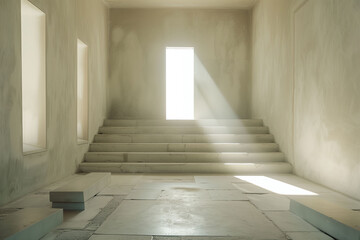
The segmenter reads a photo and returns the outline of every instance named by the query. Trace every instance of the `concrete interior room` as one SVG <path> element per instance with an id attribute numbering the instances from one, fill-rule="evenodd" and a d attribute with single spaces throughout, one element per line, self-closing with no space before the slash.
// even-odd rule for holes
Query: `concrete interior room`
<path id="1" fill-rule="evenodd" d="M 0 0 L 0 217 L 0 239 L 15 239 L 127 239 L 220 240 L 252 239 L 360 239 L 360 27 L 360 0 L 354 0 L 114 0 Z M 37 214 L 37 220 L 29 220 Z"/>

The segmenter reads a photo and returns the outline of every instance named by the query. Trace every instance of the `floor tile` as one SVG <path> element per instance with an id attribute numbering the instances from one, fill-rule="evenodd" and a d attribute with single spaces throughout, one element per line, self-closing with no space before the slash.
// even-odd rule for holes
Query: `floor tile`
<path id="1" fill-rule="evenodd" d="M 273 221 L 281 230 L 285 232 L 298 231 L 308 231 L 312 232 L 314 231 L 318 231 L 317 229 L 305 221 L 294 214 L 288 211 L 281 211 L 277 212 L 267 212 L 265 213 L 267 217 Z"/>
<path id="2" fill-rule="evenodd" d="M 75 220 L 73 221 L 65 221 L 57 228 L 60 229 L 65 229 L 80 230 L 84 229 L 89 223 L 89 220 Z M 66 214 L 67 213 L 64 213 L 64 218 Z"/>
<path id="3" fill-rule="evenodd" d="M 257 239 L 279 239 L 285 237 L 264 215 L 248 202 L 242 201 L 194 201 L 190 202 L 176 201 L 155 201 L 151 200 L 147 201 L 134 201 L 124 200 L 115 211 L 96 232 L 96 234 L 137 234 L 141 235 L 204 236 L 232 236 L 251 237 Z"/>
<path id="4" fill-rule="evenodd" d="M 125 199 L 132 200 L 155 200 L 159 198 L 162 191 L 163 190 L 153 189 L 138 189 L 136 190 L 132 190 L 129 195 L 127 195 Z"/>
<path id="5" fill-rule="evenodd" d="M 44 236 L 41 240 L 83 240 L 87 240 L 91 236 L 93 232 L 92 231 L 74 230 L 61 230 L 57 231 L 54 231 Z"/>
<path id="6" fill-rule="evenodd" d="M 239 179 L 234 176 L 222 175 L 213 175 L 203 176 L 199 175 L 201 176 L 195 176 L 195 179 L 196 183 L 211 183 L 216 182 L 214 183 L 223 182 L 233 183 L 238 182 L 244 182 L 243 180 Z"/>
<path id="7" fill-rule="evenodd" d="M 169 174 L 159 175 L 154 175 L 150 174 L 148 175 L 144 175 L 142 179 L 142 182 L 195 182 L 194 176 L 192 175 L 181 175 L 175 174 L 167 175 Z"/>
<path id="8" fill-rule="evenodd" d="M 255 205 L 258 209 L 266 211 L 282 211 L 280 210 L 288 211 L 290 206 L 290 199 L 285 196 L 283 196 L 275 194 L 247 194 L 248 199 Z"/>
<path id="9" fill-rule="evenodd" d="M 271 192 L 265 189 L 249 183 L 233 183 L 233 187 L 234 186 L 238 189 L 244 193 L 253 194 L 260 194 L 271 193 Z"/>
<path id="10" fill-rule="evenodd" d="M 57 236 L 64 230 L 56 230 L 52 231 L 46 234 L 46 235 L 39 239 L 42 240 L 56 240 Z"/>
<path id="11" fill-rule="evenodd" d="M 163 190 L 159 198 L 159 200 L 180 200 L 185 201 L 190 200 L 194 201 L 195 200 L 209 200 L 210 196 L 207 190 L 199 188 L 173 188 L 171 189 Z"/>
<path id="12" fill-rule="evenodd" d="M 120 174 L 112 173 L 111 176 L 111 184 L 109 185 L 135 185 L 140 182 L 143 176 L 144 175 L 134 174 Z"/>
<path id="13" fill-rule="evenodd" d="M 114 197 L 106 196 L 96 196 L 88 200 L 85 204 L 85 210 L 83 211 L 64 211 L 64 220 L 63 224 L 58 228 L 62 229 L 83 229 L 89 222 L 92 219 L 99 213 L 101 209 L 105 207 L 113 198 Z"/>
<path id="14" fill-rule="evenodd" d="M 229 190 L 233 189 L 234 191 L 236 188 L 232 183 L 228 182 L 211 182 L 207 183 L 198 183 L 198 187 L 199 186 L 204 189 L 216 189 Z"/>
<path id="15" fill-rule="evenodd" d="M 244 200 L 248 200 L 248 199 L 245 194 L 238 190 L 208 190 L 208 192 L 210 195 L 211 200 L 222 201 L 233 201 Z"/>
<path id="16" fill-rule="evenodd" d="M 200 187 L 195 183 L 187 182 L 151 182 L 149 183 L 140 183 L 135 186 L 134 189 L 157 189 L 162 190 L 176 188 L 196 188 Z"/>
<path id="17" fill-rule="evenodd" d="M 112 214 L 120 204 L 124 198 L 124 196 L 115 196 L 111 201 L 106 204 L 106 206 L 102 207 L 100 212 L 92 219 L 90 220 L 88 225 L 86 225 L 86 230 L 96 231 L 101 224 L 108 218 L 108 216 Z"/>
<path id="18" fill-rule="evenodd" d="M 286 235 L 292 240 L 333 240 L 333 238 L 319 231 L 317 232 L 287 232 Z"/>
<path id="19" fill-rule="evenodd" d="M 91 240 L 152 240 L 152 236 L 140 236 L 122 235 L 93 235 L 88 239 Z"/>
<path id="20" fill-rule="evenodd" d="M 126 195 L 130 193 L 133 187 L 134 186 L 122 185 L 110 185 L 102 190 L 98 195 Z"/>
<path id="21" fill-rule="evenodd" d="M 256 240 L 255 238 L 251 238 L 237 237 L 182 237 L 181 240 L 251 240 Z M 285 238 L 279 238 L 275 240 L 284 240 L 287 238 L 283 237 Z M 264 239 L 268 240 L 270 239 L 266 238 Z"/>

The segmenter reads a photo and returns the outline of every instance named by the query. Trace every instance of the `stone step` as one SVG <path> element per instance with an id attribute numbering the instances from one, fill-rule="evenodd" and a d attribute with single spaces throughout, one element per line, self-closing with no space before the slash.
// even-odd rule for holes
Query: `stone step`
<path id="1" fill-rule="evenodd" d="M 83 203 L 101 191 L 105 187 L 110 184 L 111 178 L 111 174 L 103 172 L 101 173 L 91 173 L 77 178 L 73 181 L 50 192 L 50 201 L 53 202 L 53 207 L 65 206 L 69 206 L 69 208 L 63 208 L 68 209 L 74 210 L 74 206 L 84 206 L 84 204 L 65 204 L 68 203 Z"/>
<path id="2" fill-rule="evenodd" d="M 218 173 L 241 174 L 253 174 L 276 173 L 292 173 L 292 168 L 290 164 L 285 162 L 254 163 L 94 163 L 84 162 L 80 164 L 80 170 L 84 172 L 103 172 L 103 171 L 115 173 L 208 173 Z"/>
<path id="3" fill-rule="evenodd" d="M 279 151 L 279 146 L 275 143 L 92 143 L 89 150 L 91 152 L 275 152 Z"/>
<path id="4" fill-rule="evenodd" d="M 63 222 L 63 209 L 39 208 L 26 208 L 14 212 L 0 218 L 0 239 L 11 240 L 20 239 L 33 240 L 37 240 L 41 238 L 48 233 L 54 229 Z"/>
<path id="5" fill-rule="evenodd" d="M 182 163 L 191 162 L 195 163 L 214 162 L 241 163 L 270 162 L 280 162 L 285 160 L 284 154 L 280 152 L 256 153 L 212 153 L 204 152 L 206 153 L 182 152 L 167 153 L 165 152 L 145 152 L 141 153 L 127 152 L 89 152 L 85 154 L 85 161 L 88 162 L 150 162 L 164 163 L 169 162 L 169 163 L 184 162 Z"/>
<path id="6" fill-rule="evenodd" d="M 94 143 L 270 143 L 274 142 L 274 137 L 270 134 L 97 134 L 94 138 Z"/>
<path id="7" fill-rule="evenodd" d="M 268 127 L 227 127 L 223 126 L 201 127 L 193 127 L 189 126 L 181 127 L 177 127 L 173 126 L 171 127 L 163 126 L 165 127 L 156 126 L 152 127 L 146 126 L 148 127 L 144 127 L 138 126 L 140 127 L 100 127 L 99 133 L 112 134 L 132 134 L 136 133 L 141 134 L 268 134 L 269 132 Z"/>
<path id="8" fill-rule="evenodd" d="M 290 210 L 297 215 L 324 232 L 333 237 L 337 239 L 348 240 L 360 240 L 360 212 L 341 207 L 341 206 L 335 203 L 328 201 L 317 196 L 298 196 L 294 197 L 291 197 L 290 206 Z"/>
<path id="9" fill-rule="evenodd" d="M 223 126 L 262 126 L 263 124 L 262 119 L 210 119 L 188 120 L 140 120 L 135 120 L 111 119 L 104 119 L 104 126 L 119 126 L 123 127 L 130 126 L 136 127 L 137 126 Z"/>

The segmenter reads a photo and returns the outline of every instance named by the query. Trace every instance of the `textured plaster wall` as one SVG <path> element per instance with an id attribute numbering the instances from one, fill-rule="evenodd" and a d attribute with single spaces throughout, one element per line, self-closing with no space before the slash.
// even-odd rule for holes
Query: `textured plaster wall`
<path id="1" fill-rule="evenodd" d="M 20 1 L 8 0 L 1 0 L 0 5 L 0 136 L 0 205 L 8 202 L 36 189 L 73 173 L 77 170 L 77 165 L 82 161 L 83 155 L 87 150 L 88 144 L 78 145 L 76 133 L 76 45 L 78 36 L 89 45 L 90 65 L 89 79 L 90 83 L 90 95 L 94 96 L 90 101 L 89 126 L 90 137 L 96 132 L 106 113 L 106 106 L 105 102 L 107 70 L 106 66 L 107 52 L 107 10 L 99 0 L 51 0 L 32 0 L 31 2 L 46 14 L 47 102 L 47 149 L 43 152 L 23 156 L 22 147 L 21 64 L 21 26 Z"/>
<path id="2" fill-rule="evenodd" d="M 158 9 L 145 10 L 113 9 L 110 12 L 110 57 L 109 64 L 110 68 L 108 105 L 109 117 L 128 118 L 165 118 L 165 51 L 166 47 L 195 47 L 195 118 L 249 118 L 250 46 L 249 12 L 242 10 L 184 10 Z"/>
<path id="3" fill-rule="evenodd" d="M 360 104 L 360 47 L 359 43 L 360 35 L 360 2 L 355 0 L 343 1 L 330 0 L 326 1 L 295 1 L 277 0 L 276 3 L 263 0 L 258 3 L 253 14 L 253 59 L 252 72 L 253 76 L 252 91 L 252 116 L 264 118 L 265 122 L 270 128 L 289 160 L 294 166 L 294 173 L 354 197 L 360 199 L 360 140 L 358 136 L 360 132 L 360 113 L 358 109 Z"/>
<path id="4" fill-rule="evenodd" d="M 281 150 L 285 153 L 289 161 L 292 162 L 292 124 L 293 120 L 292 113 L 292 100 L 293 96 L 292 91 L 292 65 L 291 30 L 291 17 L 292 1 L 284 0 L 277 0 L 267 1 L 259 1 L 253 10 L 252 21 L 252 76 L 251 105 L 252 117 L 257 118 L 262 118 L 269 127 L 277 142 L 281 146 Z"/>
<path id="5" fill-rule="evenodd" d="M 309 0 L 295 15 L 295 66 L 294 79 L 295 83 L 294 148 L 295 169 L 297 174 L 321 183 L 360 199 L 360 113 L 359 109 L 360 101 L 360 6 L 359 0 L 338 1 L 334 0 L 324 1 Z"/>

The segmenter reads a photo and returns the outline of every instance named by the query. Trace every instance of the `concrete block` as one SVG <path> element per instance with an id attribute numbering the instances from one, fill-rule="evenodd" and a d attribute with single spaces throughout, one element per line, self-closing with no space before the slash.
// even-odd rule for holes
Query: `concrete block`
<path id="1" fill-rule="evenodd" d="M 111 174 L 102 172 L 103 173 L 91 173 L 78 178 L 71 182 L 50 192 L 50 201 L 60 203 L 71 203 L 69 202 L 75 203 L 84 202 L 98 193 L 105 187 L 110 184 L 111 180 Z"/>
<path id="2" fill-rule="evenodd" d="M 59 208 L 67 210 L 73 210 L 80 211 L 85 210 L 85 202 L 53 202 L 52 205 L 53 208 Z"/>
<path id="3" fill-rule="evenodd" d="M 0 239 L 11 240 L 19 239 L 34 240 L 38 240 L 52 230 L 62 223 L 63 219 L 63 209 L 39 208 L 25 208 L 10 214 L 5 217 L 0 219 Z"/>
<path id="4" fill-rule="evenodd" d="M 346 240 L 360 240 L 360 212 L 359 212 L 344 208 L 339 205 L 316 196 L 306 197 L 291 197 L 290 206 L 290 211 L 294 213 L 305 220 L 324 232 L 337 239 Z"/>

